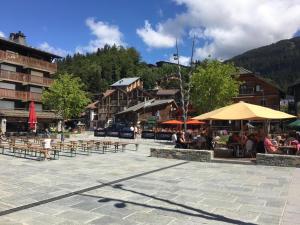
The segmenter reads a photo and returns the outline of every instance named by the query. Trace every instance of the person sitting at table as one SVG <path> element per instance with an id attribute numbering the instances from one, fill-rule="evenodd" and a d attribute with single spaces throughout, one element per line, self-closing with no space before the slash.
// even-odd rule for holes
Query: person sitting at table
<path id="1" fill-rule="evenodd" d="M 176 132 L 173 131 L 173 133 L 171 137 L 172 143 L 175 144 L 177 143 L 177 138 L 178 140 Z"/>
<path id="2" fill-rule="evenodd" d="M 282 152 L 278 149 L 278 145 L 275 145 L 271 140 L 271 135 L 269 134 L 265 136 L 264 141 L 264 146 L 267 153 L 274 154 L 279 154 Z"/>
<path id="3" fill-rule="evenodd" d="M 229 137 L 227 142 L 227 146 L 228 148 L 232 148 L 233 145 L 238 144 L 240 140 L 238 134 L 234 132 L 235 133 L 232 133 Z"/>
<path id="4" fill-rule="evenodd" d="M 284 138 L 283 140 L 282 136 L 278 135 L 280 136 L 276 136 L 275 140 L 277 141 L 278 145 L 283 146 L 284 144 Z"/>
<path id="5" fill-rule="evenodd" d="M 180 132 L 178 137 L 177 142 L 175 147 L 177 148 L 181 148 L 185 149 L 187 148 L 187 144 L 185 139 L 185 135 L 184 132 Z"/>
<path id="6" fill-rule="evenodd" d="M 204 132 L 203 131 L 197 135 L 196 138 L 196 148 L 199 149 L 205 149 L 206 144 L 206 140 Z"/>
<path id="7" fill-rule="evenodd" d="M 256 151 L 256 147 L 255 138 L 254 134 L 250 134 L 247 139 L 246 143 L 245 144 L 245 149 L 247 154 L 253 156 L 251 155 L 255 155 Z"/>
<path id="8" fill-rule="evenodd" d="M 214 149 L 213 140 L 213 133 L 211 128 L 209 127 L 207 127 L 205 131 L 206 144 L 206 148 L 207 146 L 208 150 L 212 150 Z"/>
<path id="9" fill-rule="evenodd" d="M 291 145 L 292 142 L 296 140 L 296 133 L 294 132 L 290 132 L 288 136 L 285 141 L 284 145 L 289 145 L 287 146 Z"/>

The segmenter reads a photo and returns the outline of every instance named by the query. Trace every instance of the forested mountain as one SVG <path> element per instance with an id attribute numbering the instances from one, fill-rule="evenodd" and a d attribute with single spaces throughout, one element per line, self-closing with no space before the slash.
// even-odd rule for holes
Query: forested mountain
<path id="1" fill-rule="evenodd" d="M 240 66 L 250 70 L 254 72 L 258 72 L 262 76 L 270 79 L 276 82 L 279 86 L 285 90 L 288 86 L 292 84 L 295 80 L 300 79 L 300 37 L 296 37 L 294 38 L 280 41 L 274 44 L 262 47 L 248 51 L 240 55 L 234 57 L 227 61 L 232 61 L 236 66 Z"/>
<path id="2" fill-rule="evenodd" d="M 96 94 L 105 91 L 110 85 L 121 78 L 128 77 L 140 77 L 144 83 L 144 88 L 149 89 L 155 86 L 156 82 L 168 75 L 176 73 L 177 69 L 176 65 L 168 64 L 164 64 L 159 66 L 149 65 L 142 61 L 139 53 L 133 48 L 126 48 L 106 45 L 94 53 L 84 54 L 76 54 L 72 56 L 67 56 L 58 62 L 58 72 L 66 72 L 71 73 L 81 78 L 85 85 L 88 92 Z M 162 87 L 175 86 L 177 85 L 173 83 L 161 82 L 160 84 Z M 186 71 L 186 68 L 182 69 Z"/>

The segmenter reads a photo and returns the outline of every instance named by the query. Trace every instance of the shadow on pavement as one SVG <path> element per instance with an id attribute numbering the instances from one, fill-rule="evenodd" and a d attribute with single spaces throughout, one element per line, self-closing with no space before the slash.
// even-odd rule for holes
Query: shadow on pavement
<path id="1" fill-rule="evenodd" d="M 159 206 L 130 201 L 120 199 L 101 197 L 103 196 L 98 196 L 86 194 L 79 194 L 87 197 L 99 198 L 98 202 L 102 203 L 107 202 L 117 202 L 113 205 L 117 208 L 123 208 L 127 207 L 127 204 L 130 204 L 148 208 L 156 209 L 164 211 L 172 212 L 190 216 L 202 218 L 209 220 L 213 220 L 232 224 L 251 225 L 256 225 L 255 223 L 245 222 L 239 220 L 233 219 L 220 215 L 212 213 L 199 209 L 186 205 L 169 200 L 158 197 L 126 188 L 121 184 L 110 185 L 108 184 L 102 183 L 103 185 L 110 186 L 113 188 L 129 192 L 146 197 L 157 200 L 162 202 L 167 203 L 173 206 L 178 206 L 184 209 L 183 210 L 170 208 Z"/>

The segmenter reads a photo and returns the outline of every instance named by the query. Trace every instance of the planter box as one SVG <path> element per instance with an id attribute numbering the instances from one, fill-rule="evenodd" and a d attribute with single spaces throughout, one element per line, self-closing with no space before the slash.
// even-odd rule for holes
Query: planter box
<path id="1" fill-rule="evenodd" d="M 151 148 L 150 151 L 150 156 L 153 157 L 163 158 L 176 159 L 192 161 L 209 162 L 212 160 L 214 155 L 213 151 L 205 150 L 182 149 L 169 149 L 155 148 Z"/>
<path id="2" fill-rule="evenodd" d="M 256 156 L 256 163 L 259 165 L 275 166 L 286 167 L 300 167 L 300 156 L 290 155 L 284 155 L 272 154 L 268 154 L 258 153 Z"/>

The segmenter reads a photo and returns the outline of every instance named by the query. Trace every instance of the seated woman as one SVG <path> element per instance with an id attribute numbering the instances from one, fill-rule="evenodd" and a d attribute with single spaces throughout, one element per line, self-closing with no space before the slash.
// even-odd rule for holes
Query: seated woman
<path id="1" fill-rule="evenodd" d="M 180 132 L 179 135 L 178 139 L 177 137 L 177 142 L 175 147 L 178 148 L 182 148 L 186 149 L 187 148 L 187 144 L 185 138 L 184 132 Z"/>
<path id="2" fill-rule="evenodd" d="M 281 152 L 280 150 L 279 152 L 278 145 L 275 145 L 271 140 L 271 135 L 267 135 L 264 139 L 264 146 L 267 153 L 274 154 L 280 154 Z"/>
<path id="3" fill-rule="evenodd" d="M 255 138 L 254 134 L 250 134 L 247 138 L 247 140 L 245 144 L 246 155 L 247 154 L 251 156 L 254 156 L 256 153 L 256 145 Z"/>

